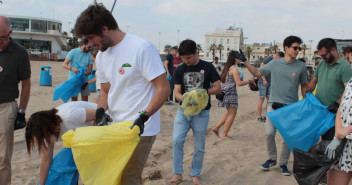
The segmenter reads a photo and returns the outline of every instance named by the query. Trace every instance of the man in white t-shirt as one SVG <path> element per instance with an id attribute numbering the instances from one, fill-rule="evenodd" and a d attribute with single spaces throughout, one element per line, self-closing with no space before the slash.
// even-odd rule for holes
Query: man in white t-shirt
<path id="1" fill-rule="evenodd" d="M 78 18 L 74 30 L 76 37 L 85 37 L 100 50 L 96 58 L 97 72 L 98 79 L 101 84 L 101 88 L 96 117 L 97 124 L 103 118 L 104 110 L 108 109 L 111 116 L 114 122 L 129 121 L 134 121 L 134 125 L 138 125 L 141 130 L 141 139 L 124 170 L 121 180 L 122 184 L 141 184 L 142 172 L 152 146 L 157 134 L 160 130 L 160 114 L 159 110 L 166 100 L 170 93 L 170 88 L 163 65 L 156 47 L 144 39 L 121 31 L 118 26 L 116 21 L 110 12 L 101 4 L 95 4 L 88 7 Z"/>

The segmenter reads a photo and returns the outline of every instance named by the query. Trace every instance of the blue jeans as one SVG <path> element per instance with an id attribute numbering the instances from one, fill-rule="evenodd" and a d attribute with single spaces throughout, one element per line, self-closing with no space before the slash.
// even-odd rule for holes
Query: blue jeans
<path id="1" fill-rule="evenodd" d="M 191 168 L 191 176 L 200 176 L 203 164 L 204 153 L 205 149 L 205 141 L 209 118 L 209 110 L 205 110 L 201 111 L 199 115 L 193 116 L 184 116 L 182 107 L 178 109 L 174 122 L 173 139 L 173 174 L 183 174 L 183 169 L 184 143 L 188 132 L 191 128 L 193 132 L 194 144 L 194 150 Z"/>

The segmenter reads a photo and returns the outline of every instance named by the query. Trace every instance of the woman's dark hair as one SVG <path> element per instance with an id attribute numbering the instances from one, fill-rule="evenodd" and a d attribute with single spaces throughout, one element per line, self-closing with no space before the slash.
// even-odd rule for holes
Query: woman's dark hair
<path id="1" fill-rule="evenodd" d="M 102 27 L 105 26 L 110 30 L 114 30 L 118 28 L 118 25 L 116 21 L 110 11 L 105 8 L 104 5 L 99 3 L 100 4 L 95 4 L 91 5 L 84 11 L 80 14 L 76 21 L 76 23 L 74 27 L 74 33 L 76 37 L 80 38 L 84 36 L 89 34 L 100 35 L 102 34 Z"/>
<path id="2" fill-rule="evenodd" d="M 220 76 L 222 84 L 223 83 L 227 82 L 226 81 L 227 74 L 231 66 L 235 64 L 236 60 L 235 55 L 235 51 L 231 51 L 228 56 L 227 61 L 225 64 L 223 71 L 222 71 Z"/>
<path id="3" fill-rule="evenodd" d="M 54 140 L 57 141 L 60 133 L 61 128 L 60 124 L 63 120 L 57 115 L 55 114 L 59 111 L 58 110 L 54 108 L 50 110 L 36 112 L 36 113 L 32 114 L 27 123 L 25 134 L 27 149 L 29 155 L 34 147 L 36 143 L 38 147 L 38 151 L 41 152 L 47 148 Z"/>
<path id="4" fill-rule="evenodd" d="M 179 50 L 179 54 L 180 56 L 184 55 L 195 54 L 197 50 L 197 48 L 196 43 L 192 40 L 186 39 L 188 40 L 185 40 L 180 43 Z"/>
<path id="5" fill-rule="evenodd" d="M 296 36 L 291 36 L 293 35 L 286 37 L 283 43 L 284 49 L 286 45 L 288 47 L 289 47 L 294 43 L 299 43 L 299 44 L 303 43 L 302 39 Z"/>

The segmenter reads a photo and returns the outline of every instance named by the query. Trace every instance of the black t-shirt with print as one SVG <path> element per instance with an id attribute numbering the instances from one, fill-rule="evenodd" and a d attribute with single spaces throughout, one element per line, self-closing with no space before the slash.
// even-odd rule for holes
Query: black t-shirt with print
<path id="1" fill-rule="evenodd" d="M 183 64 L 176 69 L 174 76 L 174 84 L 182 85 L 181 86 L 181 93 L 184 94 L 184 93 L 189 92 L 195 89 L 204 89 L 206 90 L 210 88 L 211 84 L 221 79 L 218 73 L 212 63 L 201 60 L 200 59 L 198 64 L 194 66 L 188 66 L 185 64 Z M 210 95 L 209 97 L 209 101 L 207 106 L 204 110 L 209 110 L 211 106 L 210 101 Z"/>

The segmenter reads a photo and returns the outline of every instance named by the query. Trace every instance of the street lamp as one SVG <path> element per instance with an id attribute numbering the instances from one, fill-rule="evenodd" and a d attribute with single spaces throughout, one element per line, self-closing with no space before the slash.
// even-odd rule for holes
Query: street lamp
<path id="1" fill-rule="evenodd" d="M 310 63 L 314 55 L 313 56 L 312 49 L 312 44 L 313 40 L 309 40 L 310 46 L 310 53 L 311 57 L 310 55 L 310 60 L 309 60 L 308 64 L 310 67 Z"/>
<path id="2" fill-rule="evenodd" d="M 68 22 L 69 26 L 69 33 L 68 34 L 72 33 L 71 32 L 71 27 L 70 26 L 71 22 L 70 21 Z"/>
<path id="3" fill-rule="evenodd" d="M 178 34 L 177 46 L 179 43 L 179 34 L 180 30 L 177 30 Z"/>
<path id="4" fill-rule="evenodd" d="M 246 46 L 246 39 L 247 41 L 248 37 L 243 37 L 244 41 L 244 47 L 247 47 Z M 246 48 L 242 48 L 244 49 Z"/>

